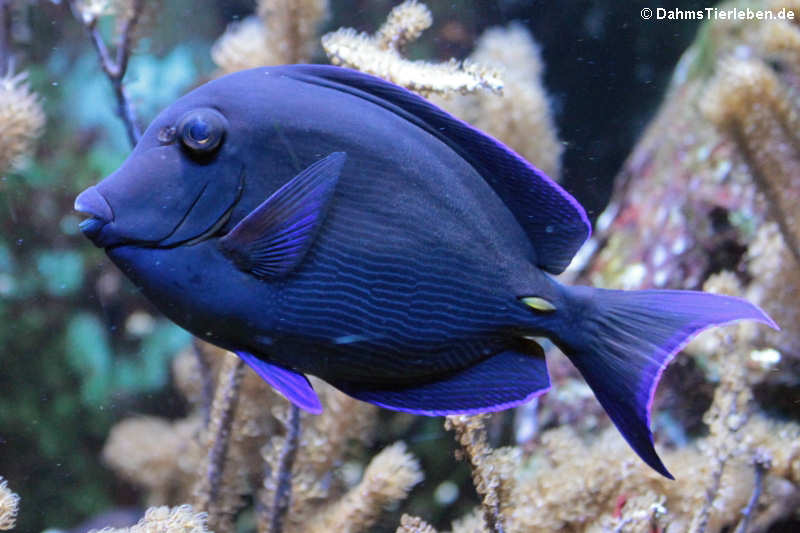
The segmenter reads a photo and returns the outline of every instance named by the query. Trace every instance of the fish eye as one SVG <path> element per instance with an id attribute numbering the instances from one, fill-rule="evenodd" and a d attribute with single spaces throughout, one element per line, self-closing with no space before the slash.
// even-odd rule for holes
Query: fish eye
<path id="1" fill-rule="evenodd" d="M 227 123 L 225 119 L 218 111 L 206 108 L 189 111 L 180 121 L 177 130 L 178 134 L 183 145 L 192 152 L 200 154 L 209 154 L 219 147 L 224 137 Z"/>

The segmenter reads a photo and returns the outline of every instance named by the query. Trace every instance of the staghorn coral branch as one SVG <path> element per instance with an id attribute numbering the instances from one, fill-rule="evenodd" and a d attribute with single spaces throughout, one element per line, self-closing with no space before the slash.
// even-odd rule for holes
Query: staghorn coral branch
<path id="1" fill-rule="evenodd" d="M 316 43 L 316 28 L 328 15 L 328 0 L 258 0 L 257 15 L 248 17 L 241 21 L 230 24 L 223 35 L 214 44 L 211 51 L 212 59 L 224 73 L 262 66 L 310 62 Z"/>
<path id="2" fill-rule="evenodd" d="M 26 80 L 27 74 L 23 72 L 15 75 L 10 70 L 6 75 L 0 76 L 0 128 L 3 132 L 0 147 L 0 174 L 21 164 L 33 150 L 35 141 L 42 133 L 45 123 L 45 115 L 38 97 L 30 88 Z M 12 217 L 15 216 L 12 208 Z"/>
<path id="3" fill-rule="evenodd" d="M 418 517 L 405 514 L 403 513 L 400 524 L 395 533 L 437 533 L 436 529 Z"/>
<path id="4" fill-rule="evenodd" d="M 328 14 L 328 0 L 259 0 L 257 10 L 270 44 L 281 63 L 297 63 L 308 62 L 317 43 L 315 38 L 317 26 Z"/>
<path id="5" fill-rule="evenodd" d="M 377 32 L 376 37 L 379 47 L 385 50 L 390 48 L 402 51 L 408 43 L 414 41 L 427 29 L 433 24 L 432 12 L 424 5 L 414 0 L 410 0 L 395 7 L 389 14 L 386 21 Z"/>
<path id="6" fill-rule="evenodd" d="M 754 516 L 749 523 L 748 533 L 767 533 L 773 524 L 796 514 L 798 508 L 800 508 L 800 489 L 798 489 L 796 484 L 785 480 L 775 483 L 768 476 L 764 487 L 767 498 L 762 500 L 765 509 Z M 777 486 L 781 487 L 777 490 L 773 490 L 771 495 L 769 489 L 772 484 L 773 489 Z"/>
<path id="7" fill-rule="evenodd" d="M 741 353 L 741 349 L 731 348 L 727 357 L 725 357 L 720 383 L 715 391 L 714 398 L 711 406 L 704 416 L 704 420 L 709 428 L 709 445 L 705 450 L 712 468 L 709 483 L 706 490 L 705 499 L 694 520 L 692 531 L 696 533 L 704 533 L 707 529 L 712 508 L 720 490 L 723 472 L 730 460 L 741 453 L 740 441 L 742 437 L 739 431 L 749 419 L 752 399 L 752 391 L 747 385 L 746 360 Z M 704 289 L 715 289 L 715 282 L 713 278 L 705 284 Z"/>
<path id="8" fill-rule="evenodd" d="M 705 533 L 714 502 L 720 490 L 723 472 L 727 463 L 737 453 L 733 447 L 738 440 L 736 433 L 747 420 L 747 409 L 750 399 L 750 391 L 746 387 L 744 371 L 735 363 L 729 363 L 723 378 L 714 395 L 714 401 L 705 416 L 710 432 L 710 445 L 706 450 L 711 468 L 711 478 L 706 489 L 705 501 L 695 516 L 692 533 Z M 734 353 L 729 359 L 736 360 Z"/>
<path id="9" fill-rule="evenodd" d="M 287 513 L 284 531 L 288 533 L 311 533 L 308 523 L 320 514 L 319 508 L 322 500 L 334 498 L 340 494 L 341 480 L 332 481 L 331 474 L 342 462 L 354 442 L 370 443 L 378 407 L 351 398 L 314 378 L 312 383 L 325 407 L 325 412 L 319 416 L 304 418 L 300 443 L 302 454 L 298 456 L 292 470 L 292 488 L 290 509 Z M 272 444 L 264 449 L 263 457 L 274 471 L 277 466 L 283 445 L 283 438 L 274 438 Z M 271 501 L 275 485 L 274 480 L 270 480 L 269 484 L 265 483 L 265 494 L 259 499 L 264 502 Z M 282 414 L 281 420 L 288 417 Z"/>
<path id="10" fill-rule="evenodd" d="M 800 194 L 797 189 L 800 185 L 800 139 L 796 133 L 800 122 L 800 116 L 794 107 L 789 93 L 783 88 L 777 75 L 767 66 L 757 61 L 728 58 L 720 63 L 716 76 L 709 86 L 701 106 L 707 117 L 733 139 L 753 167 L 757 183 L 771 204 L 771 213 L 779 224 L 785 240 L 800 263 L 800 219 L 796 208 Z"/>
<path id="11" fill-rule="evenodd" d="M 705 498 L 702 505 L 695 516 L 693 527 L 691 533 L 705 533 L 708 526 L 712 505 L 719 491 L 723 472 L 726 460 L 721 457 L 711 457 L 710 460 L 712 471 L 711 479 L 705 491 Z"/>
<path id="12" fill-rule="evenodd" d="M 764 478 L 771 467 L 771 460 L 768 453 L 763 451 L 757 451 L 753 459 L 754 475 L 754 486 L 752 494 L 746 507 L 742 511 L 743 518 L 738 525 L 734 533 L 747 533 L 752 516 L 757 504 L 763 490 Z"/>
<path id="13" fill-rule="evenodd" d="M 268 533 L 281 533 L 283 529 L 284 518 L 291 501 L 291 474 L 297 453 L 300 431 L 300 412 L 298 407 L 292 403 L 289 407 L 289 415 L 285 440 L 274 476 L 275 489 L 271 509 L 265 509 L 269 514 L 268 519 L 263 522 L 269 524 Z"/>
<path id="14" fill-rule="evenodd" d="M 69 5 L 74 16 L 84 25 L 97 52 L 101 67 L 111 83 L 118 106 L 117 111 L 125 126 L 127 135 L 131 146 L 135 146 L 141 136 L 141 132 L 136 115 L 123 83 L 123 79 L 126 73 L 131 52 L 132 36 L 144 8 L 144 0 L 132 0 L 132 7 L 130 15 L 126 17 L 116 43 L 116 55 L 114 59 L 97 27 L 97 15 L 81 9 L 76 0 L 69 0 Z"/>
<path id="15" fill-rule="evenodd" d="M 207 426 L 209 422 L 214 391 L 213 374 L 211 366 L 206 355 L 200 347 L 200 341 L 195 338 L 192 343 L 192 352 L 197 362 L 202 385 L 201 390 L 201 402 L 200 406 L 202 410 L 205 424 Z"/>
<path id="16" fill-rule="evenodd" d="M 303 533 L 327 533 L 333 531 L 340 533 L 356 533 L 369 530 L 376 522 L 383 508 L 406 498 L 412 487 L 423 480 L 423 475 L 416 459 L 410 454 L 401 440 L 383 449 L 371 460 L 364 473 L 362 480 L 339 500 L 324 507 L 304 525 Z"/>
<path id="17" fill-rule="evenodd" d="M 90 530 L 89 533 L 158 533 L 162 532 L 201 533 L 209 533 L 206 522 L 206 517 L 204 513 L 195 513 L 190 505 L 183 505 L 171 508 L 166 506 L 148 508 L 138 523 L 128 528 L 104 528 L 100 530 Z"/>
<path id="18" fill-rule="evenodd" d="M 505 27 L 495 27 L 487 29 L 478 40 L 467 61 L 498 70 L 503 80 L 502 94 L 484 90 L 465 94 L 431 95 L 431 100 L 442 108 L 506 144 L 557 181 L 561 173 L 561 157 L 564 147 L 559 140 L 547 93 L 543 85 L 543 64 L 539 46 L 527 28 L 518 23 L 513 23 Z"/>
<path id="19" fill-rule="evenodd" d="M 470 61 L 460 62 L 453 59 L 444 63 L 433 63 L 422 61 L 410 61 L 401 54 L 401 50 L 408 42 L 417 38 L 432 22 L 431 14 L 425 5 L 412 0 L 406 0 L 391 11 L 386 22 L 375 35 L 360 33 L 351 28 L 343 28 L 323 36 L 321 43 L 332 64 L 356 69 L 380 77 L 426 96 L 434 93 L 445 94 L 453 92 L 466 93 L 481 90 L 487 90 L 497 93 L 502 93 L 503 83 L 496 71 Z"/>
<path id="20" fill-rule="evenodd" d="M 481 507 L 484 521 L 488 530 L 494 533 L 503 533 L 505 530 L 501 507 L 502 502 L 500 493 L 502 480 L 490 463 L 489 458 L 492 451 L 488 444 L 484 425 L 486 417 L 482 415 L 474 416 L 457 415 L 445 417 L 445 429 L 454 431 L 456 439 L 460 446 L 457 455 L 466 459 L 470 465 L 476 490 L 482 498 L 482 503 Z"/>
<path id="21" fill-rule="evenodd" d="M 6 531 L 14 528 L 18 511 L 20 497 L 8 488 L 6 480 L 0 475 L 0 531 Z"/>
<path id="22" fill-rule="evenodd" d="M 204 471 L 206 475 L 199 479 L 195 492 L 195 507 L 201 510 L 207 511 L 218 496 L 231 429 L 243 374 L 244 363 L 240 358 L 233 356 L 227 356 L 222 369 L 213 404 L 207 433 L 209 437 L 209 447 Z M 209 517 L 212 523 L 214 517 Z"/>

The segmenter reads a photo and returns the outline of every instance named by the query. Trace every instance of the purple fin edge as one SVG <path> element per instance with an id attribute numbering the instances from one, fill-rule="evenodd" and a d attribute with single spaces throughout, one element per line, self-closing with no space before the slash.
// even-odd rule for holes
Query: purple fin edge
<path id="1" fill-rule="evenodd" d="M 656 471 L 668 478 L 673 479 L 655 450 L 651 427 L 653 399 L 664 370 L 680 350 L 702 331 L 742 320 L 753 320 L 777 329 L 777 324 L 760 308 L 741 298 L 698 291 L 663 290 L 626 291 L 570 286 L 563 293 L 580 312 L 579 327 L 563 331 L 554 341 L 576 366 L 619 431 L 637 455 Z"/>
<path id="2" fill-rule="evenodd" d="M 667 367 L 672 361 L 695 337 L 707 330 L 714 328 L 733 324 L 747 320 L 754 320 L 764 324 L 778 331 L 781 330 L 780 326 L 765 312 L 758 306 L 742 298 L 726 295 L 718 294 L 721 296 L 745 302 L 752 306 L 760 316 L 746 317 L 712 323 L 710 323 L 686 336 L 678 334 L 666 343 L 665 349 L 669 354 L 661 364 L 653 380 L 648 394 L 648 398 L 646 410 L 646 421 L 649 429 L 651 426 L 652 407 L 654 400 L 655 394 L 663 374 Z M 675 346 L 670 347 L 671 343 Z"/>
<path id="3" fill-rule="evenodd" d="M 501 411 L 519 406 L 525 404 L 538 397 L 548 392 L 552 386 L 535 391 L 523 399 L 485 407 L 468 409 L 440 410 L 427 410 L 399 407 L 375 401 L 366 402 L 386 409 L 418 415 L 429 416 L 472 415 Z"/>
<path id="4" fill-rule="evenodd" d="M 578 202 L 576 198 L 544 172 L 531 164 L 530 162 L 510 147 L 486 132 L 480 130 L 443 109 L 435 106 L 452 120 L 458 123 L 468 129 L 476 132 L 492 140 L 502 149 L 515 158 L 521 161 L 530 169 L 555 189 L 573 206 L 580 216 L 587 229 L 587 236 L 584 243 L 590 239 L 592 234 L 592 226 L 584 207 Z M 362 76 L 376 78 L 386 84 L 392 85 L 398 90 L 408 94 L 431 105 L 436 105 L 429 102 L 421 96 L 405 88 L 378 77 L 345 67 L 329 65 L 313 65 L 317 67 L 323 67 L 331 69 L 344 69 Z"/>
<path id="5" fill-rule="evenodd" d="M 302 374 L 293 371 L 267 362 L 244 350 L 236 350 L 235 353 L 260 377 L 285 397 L 293 404 L 309 413 L 317 415 L 323 413 L 323 408 L 308 379 Z"/>
<path id="6" fill-rule="evenodd" d="M 426 104 L 434 107 L 450 119 L 463 127 L 491 140 L 500 149 L 519 161 L 532 172 L 538 176 L 560 194 L 574 209 L 580 217 L 586 229 L 586 235 L 583 242 L 575 250 L 579 250 L 591 237 L 593 233 L 592 225 L 584 208 L 575 197 L 544 172 L 536 167 L 510 147 L 489 134 L 480 130 L 427 100 L 421 96 L 405 88 L 379 77 L 345 67 L 329 65 L 291 65 L 299 70 L 314 74 L 314 69 L 324 70 L 343 70 L 362 77 L 375 79 L 390 86 L 394 89 Z"/>
<path id="7" fill-rule="evenodd" d="M 332 384 L 343 392 L 359 400 L 392 410 L 427 416 L 468 415 L 505 410 L 525 403 L 550 390 L 551 384 L 547 370 L 544 352 L 539 344 L 533 341 L 520 340 L 512 343 L 505 349 L 474 364 L 448 375 L 439 376 L 431 381 L 397 387 L 385 387 L 332 382 Z"/>

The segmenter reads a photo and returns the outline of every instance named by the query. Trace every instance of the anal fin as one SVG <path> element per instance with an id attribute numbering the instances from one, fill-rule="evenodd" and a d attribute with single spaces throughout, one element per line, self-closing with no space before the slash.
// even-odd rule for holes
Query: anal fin
<path id="1" fill-rule="evenodd" d="M 321 403 L 307 378 L 303 375 L 293 371 L 267 362 L 246 351 L 238 350 L 234 352 L 263 379 L 295 405 L 313 414 L 321 414 L 323 410 Z"/>
<path id="2" fill-rule="evenodd" d="M 543 353 L 538 345 L 531 343 L 537 352 L 530 354 L 509 350 L 499 353 L 473 366 L 450 375 L 443 379 L 423 384 L 394 387 L 333 383 L 338 388 L 349 395 L 363 401 L 394 410 L 430 416 L 439 416 L 457 414 L 473 414 L 503 410 L 528 402 L 534 397 L 544 393 L 551 387 Z"/>

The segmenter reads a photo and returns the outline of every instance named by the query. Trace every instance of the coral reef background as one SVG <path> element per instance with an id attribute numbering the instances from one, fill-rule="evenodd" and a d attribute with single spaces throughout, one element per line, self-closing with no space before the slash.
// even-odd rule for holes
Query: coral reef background
<path id="1" fill-rule="evenodd" d="M 798 270 L 798 105 L 799 23 L 644 21 L 639 13 L 649 2 L 562 3 L 517 0 L 404 3 L 386 0 L 277 0 L 209 2 L 130 0 L 77 0 L 61 3 L 0 0 L 0 347 L 0 529 L 85 531 L 110 525 L 116 531 L 395 531 L 410 532 L 545 531 L 781 531 L 799 527 L 800 485 Z M 116 168 L 130 149 L 129 142 L 159 109 L 196 84 L 237 69 L 296 61 L 334 62 L 385 76 L 424 94 L 455 114 L 495 135 L 564 183 L 597 219 L 597 233 L 565 277 L 608 287 L 693 287 L 745 296 L 763 305 L 784 328 L 775 334 L 740 326 L 697 338 L 666 372 L 656 403 L 657 444 L 679 481 L 670 482 L 647 470 L 626 447 L 576 373 L 553 348 L 548 354 L 555 389 L 522 409 L 484 417 L 433 419 L 378 410 L 316 383 L 327 409 L 322 417 L 299 415 L 231 355 L 192 340 L 158 314 L 78 231 L 71 203 L 76 193 Z M 765 0 L 746 4 L 763 9 L 794 8 L 797 2 Z M 701 2 L 664 2 L 663 8 L 702 9 Z"/>

